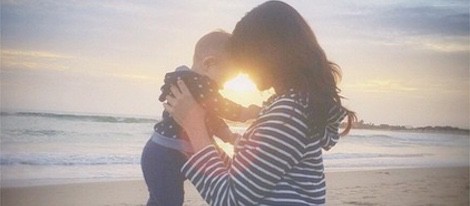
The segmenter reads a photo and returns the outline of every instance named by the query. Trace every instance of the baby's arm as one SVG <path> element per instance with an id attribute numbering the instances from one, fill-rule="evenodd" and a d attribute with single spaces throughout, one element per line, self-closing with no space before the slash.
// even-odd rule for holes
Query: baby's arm
<path id="1" fill-rule="evenodd" d="M 257 118 L 262 108 L 256 105 L 252 104 L 247 108 L 244 108 L 241 112 L 240 117 L 240 121 L 244 122 L 248 120 Z"/>
<path id="2" fill-rule="evenodd" d="M 212 124 L 210 125 L 213 129 L 214 135 L 218 137 L 225 142 L 233 144 L 235 141 L 236 134 L 235 136 L 234 132 L 233 134 L 229 127 L 225 122 L 224 120 L 215 116 L 212 116 L 209 124 Z"/>
<path id="3" fill-rule="evenodd" d="M 217 91 L 205 102 L 205 106 L 208 110 L 212 110 L 214 112 L 219 116 L 225 119 L 232 120 L 230 121 L 244 122 L 250 119 L 253 119 L 257 117 L 261 109 L 262 108 L 256 105 L 251 105 L 247 108 L 240 105 L 224 97 Z"/>

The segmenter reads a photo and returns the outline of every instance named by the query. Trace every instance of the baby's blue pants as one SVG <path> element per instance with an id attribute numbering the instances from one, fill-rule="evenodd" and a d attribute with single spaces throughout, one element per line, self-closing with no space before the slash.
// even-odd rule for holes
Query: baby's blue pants
<path id="1" fill-rule="evenodd" d="M 146 206 L 182 206 L 184 199 L 184 184 L 185 176 L 179 171 L 187 159 L 184 154 L 176 150 L 164 147 L 153 142 L 154 141 L 149 140 L 144 148 L 141 159 L 141 165 L 145 181 L 147 185 L 149 193 L 149 198 Z"/>

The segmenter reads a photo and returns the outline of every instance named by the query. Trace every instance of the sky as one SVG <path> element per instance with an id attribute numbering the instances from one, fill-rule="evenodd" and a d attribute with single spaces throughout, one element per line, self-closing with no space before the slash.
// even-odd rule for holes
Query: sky
<path id="1" fill-rule="evenodd" d="M 0 80 L 1 110 L 25 110 L 63 112 L 159 116 L 164 107 L 157 100 L 164 75 L 178 66 L 191 64 L 194 46 L 199 37 L 213 30 L 220 29 L 231 32 L 238 21 L 250 10 L 264 1 L 250 0 L 231 1 L 226 0 L 162 1 L 80 0 L 1 0 L 1 61 Z M 344 105 L 357 113 L 359 118 L 367 122 L 410 126 L 445 125 L 469 128 L 470 108 L 469 54 L 470 50 L 469 29 L 469 0 L 369 0 L 356 1 L 340 0 L 298 0 L 286 2 L 296 8 L 310 25 L 329 59 L 341 66 L 343 77 L 339 86 L 342 90 Z M 259 104 L 271 93 L 248 91 L 230 91 L 231 86 L 222 92 L 228 97 L 245 105 L 252 103 Z"/>

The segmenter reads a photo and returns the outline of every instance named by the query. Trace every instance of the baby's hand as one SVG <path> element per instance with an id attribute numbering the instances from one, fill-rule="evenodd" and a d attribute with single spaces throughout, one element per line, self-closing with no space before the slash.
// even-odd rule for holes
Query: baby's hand
<path id="1" fill-rule="evenodd" d="M 251 106 L 250 104 L 248 108 L 244 110 L 240 116 L 241 121 L 244 122 L 248 120 L 257 118 L 262 108 L 256 105 L 252 104 Z"/>

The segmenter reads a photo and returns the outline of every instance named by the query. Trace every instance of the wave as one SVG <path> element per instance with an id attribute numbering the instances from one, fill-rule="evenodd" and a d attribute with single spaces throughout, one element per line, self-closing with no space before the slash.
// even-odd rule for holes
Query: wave
<path id="1" fill-rule="evenodd" d="M 345 138 L 349 137 L 356 138 L 379 138 L 388 139 L 392 139 L 396 138 L 396 137 L 388 135 L 383 134 L 379 134 L 365 135 L 354 134 L 350 134 Z"/>
<path id="2" fill-rule="evenodd" d="M 0 165 L 8 166 L 11 165 L 54 166 L 70 166 L 103 165 L 131 165 L 140 164 L 140 154 L 82 154 L 74 153 L 70 154 L 62 153 L 37 153 L 33 154 L 3 154 L 0 158 Z M 432 156 L 433 154 L 422 153 L 406 154 L 397 154 L 375 153 L 335 153 L 331 154 L 324 154 L 324 160 L 336 160 L 359 159 L 391 158 L 397 159 L 416 158 L 428 156 Z"/>
<path id="3" fill-rule="evenodd" d="M 404 147 L 427 146 L 451 147 L 460 146 L 468 146 L 468 136 L 464 135 L 454 134 L 449 134 L 437 133 L 433 134 L 427 133 L 415 133 L 395 132 L 392 134 L 357 134 L 349 135 L 342 140 L 346 141 L 349 138 L 356 143 L 372 144 L 377 145 L 381 147 Z"/>
<path id="4" fill-rule="evenodd" d="M 6 166 L 13 165 L 50 166 L 74 166 L 97 165 L 121 165 L 140 164 L 140 155 L 119 155 L 115 154 L 101 155 L 69 154 L 30 154 L 26 155 L 2 155 L 0 158 L 0 165 Z"/>
<path id="5" fill-rule="evenodd" d="M 44 130 L 25 129 L 19 129 L 21 130 L 15 129 L 11 129 L 13 130 L 6 130 L 2 131 L 2 134 L 8 135 L 19 136 L 25 135 L 32 136 L 60 136 L 60 135 L 64 136 L 68 134 L 68 133 L 64 131 L 48 129 Z"/>
<path id="6" fill-rule="evenodd" d="M 111 116 L 91 115 L 86 115 L 66 114 L 50 113 L 28 112 L 17 112 L 11 113 L 5 112 L 1 112 L 1 116 L 7 116 L 30 117 L 37 117 L 57 119 L 61 120 L 78 121 L 102 122 L 109 123 L 154 123 L 157 121 L 156 119 L 148 118 L 124 117 Z"/>
<path id="7" fill-rule="evenodd" d="M 424 153 L 404 154 L 396 154 L 376 153 L 335 153 L 331 154 L 326 154 L 324 155 L 324 159 L 359 159 L 368 158 L 366 159 L 375 158 L 409 158 L 420 157 L 431 156 L 434 154 Z"/>

